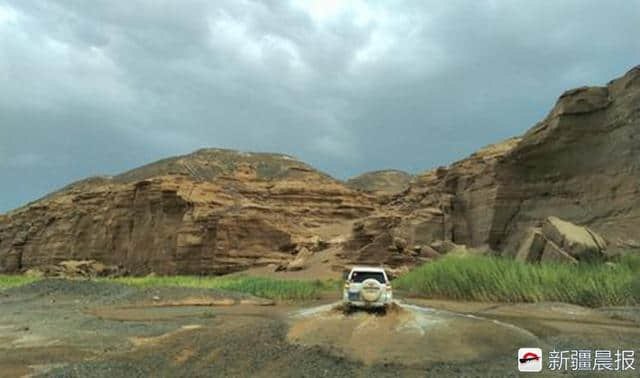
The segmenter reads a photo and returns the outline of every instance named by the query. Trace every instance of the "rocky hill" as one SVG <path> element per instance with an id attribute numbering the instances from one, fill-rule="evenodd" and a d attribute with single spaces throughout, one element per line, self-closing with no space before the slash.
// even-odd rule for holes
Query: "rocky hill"
<path id="1" fill-rule="evenodd" d="M 367 172 L 352 178 L 346 181 L 346 185 L 352 188 L 370 192 L 381 195 L 390 194 L 388 195 L 399 194 L 408 189 L 412 177 L 413 176 L 406 172 L 398 170 L 381 170 L 379 171 Z"/>
<path id="2" fill-rule="evenodd" d="M 611 250 L 640 248 L 640 116 L 640 65 L 604 87 L 585 87 L 564 92 L 547 117 L 522 136 L 480 149 L 468 158 L 412 177 L 400 171 L 383 171 L 365 174 L 343 183 L 290 156 L 207 149 L 187 155 L 162 160 L 113 177 L 97 177 L 78 182 L 0 217 L 0 272 L 15 272 L 69 260 L 93 259 L 106 264 L 119 265 L 132 274 L 159 273 L 221 274 L 264 265 L 305 267 L 304 260 L 322 251 L 332 251 L 336 268 L 347 263 L 377 263 L 393 267 L 410 266 L 445 253 L 457 244 L 486 248 L 514 256 L 528 236 L 552 217 L 586 226 L 603 237 Z"/>
<path id="3" fill-rule="evenodd" d="M 12 272 L 45 265 L 54 265 L 66 260 L 94 259 L 110 265 L 122 265 L 133 275 L 154 272 L 161 274 L 187 273 L 218 274 L 240 270 L 257 265 L 287 263 L 303 247 L 319 249 L 318 234 L 326 235 L 323 230 L 367 215 L 374 211 L 375 198 L 348 188 L 338 181 L 289 156 L 272 154 L 243 153 L 229 150 L 207 149 L 189 155 L 163 160 L 116 176 L 82 180 L 25 207 L 9 213 L 0 220 L 0 270 Z"/>

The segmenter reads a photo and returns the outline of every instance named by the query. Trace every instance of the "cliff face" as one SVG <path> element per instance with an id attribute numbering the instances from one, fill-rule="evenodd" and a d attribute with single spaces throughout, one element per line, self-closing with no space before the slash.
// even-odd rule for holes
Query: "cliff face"
<path id="1" fill-rule="evenodd" d="M 425 209 L 440 209 L 440 217 L 441 229 L 439 233 L 442 239 L 476 247 L 489 246 L 489 236 L 496 205 L 496 199 L 498 192 L 498 183 L 497 172 L 498 162 L 502 159 L 520 142 L 520 138 L 514 138 L 481 149 L 467 158 L 455 163 L 448 167 L 443 167 L 418 175 L 405 195 L 397 197 L 390 206 L 410 216 Z"/>
<path id="2" fill-rule="evenodd" d="M 619 248 L 640 247 L 640 237 L 637 232 L 640 225 L 640 125 L 640 66 L 633 69 L 621 78 L 610 82 L 606 87 L 581 88 L 565 92 L 547 117 L 525 134 L 522 140 L 497 167 L 498 194 L 490 235 L 490 245 L 496 249 L 513 250 L 526 227 L 536 224 L 546 217 L 555 215 L 578 224 L 586 225 L 605 236 L 613 246 Z"/>
<path id="3" fill-rule="evenodd" d="M 586 225 L 606 237 L 613 248 L 640 248 L 640 237 L 636 235 L 640 225 L 640 98 L 640 65 L 604 87 L 584 87 L 565 92 L 545 119 L 519 138 L 515 138 L 482 149 L 468 158 L 451 165 L 418 175 L 412 182 L 408 191 L 394 199 L 389 206 L 409 218 L 424 208 L 436 208 L 442 210 L 442 239 L 476 247 L 486 247 L 509 254 L 514 253 L 528 228 L 539 226 L 548 216 L 557 216 L 577 224 Z"/>
<path id="4" fill-rule="evenodd" d="M 603 236 L 611 248 L 640 248 L 640 105 L 640 66 L 604 87 L 577 88 L 563 94 L 547 117 L 521 137 L 485 147 L 464 160 L 414 176 L 395 171 L 376 172 L 342 183 L 286 155 L 245 153 L 215 149 L 199 150 L 193 154 L 167 159 L 112 177 L 93 178 L 77 182 L 29 205 L 0 216 L 0 272 L 14 272 L 68 260 L 95 259 L 107 264 L 124 266 L 130 273 L 141 274 L 153 271 L 160 274 L 187 273 L 221 274 L 267 264 L 287 265 L 299 251 L 335 250 L 342 263 L 365 263 L 410 266 L 437 256 L 451 246 L 450 242 L 514 254 L 530 229 L 541 226 L 545 219 L 554 216 L 587 227 Z"/>
<path id="5" fill-rule="evenodd" d="M 339 182 L 290 157 L 270 154 L 248 154 L 222 150 L 202 150 L 190 155 L 158 162 L 115 177 L 90 179 L 74 184 L 43 199 L 6 215 L 0 224 L 0 270 L 12 272 L 68 260 L 94 259 L 112 265 L 121 265 L 134 274 L 144 274 L 152 271 L 160 274 L 189 273 L 219 274 L 245 269 L 252 266 L 283 263 L 291 259 L 293 254 L 325 227 L 365 216 L 374 210 L 374 198 L 347 188 Z"/>

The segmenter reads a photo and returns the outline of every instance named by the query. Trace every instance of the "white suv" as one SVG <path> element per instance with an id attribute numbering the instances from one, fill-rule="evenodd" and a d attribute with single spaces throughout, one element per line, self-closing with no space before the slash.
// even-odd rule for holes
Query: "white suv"
<path id="1" fill-rule="evenodd" d="M 392 303 L 392 288 L 386 273 L 383 268 L 359 266 L 361 267 L 353 267 L 347 276 L 343 292 L 343 302 L 346 306 L 361 307 L 385 307 Z"/>

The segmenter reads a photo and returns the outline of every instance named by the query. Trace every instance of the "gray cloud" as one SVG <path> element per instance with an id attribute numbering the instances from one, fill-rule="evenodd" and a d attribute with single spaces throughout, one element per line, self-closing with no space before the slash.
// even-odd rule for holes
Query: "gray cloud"
<path id="1" fill-rule="evenodd" d="M 72 181 L 90 175 L 115 173 L 159 158 L 208 146 L 290 153 L 341 179 L 371 169 L 396 168 L 417 172 L 461 158 L 481 146 L 523 132 L 546 114 L 561 91 L 575 86 L 603 84 L 640 62 L 639 22 L 640 2 L 557 1 L 450 1 L 216 1 L 72 1 L 0 0 L 0 174 L 3 183 L 0 213 Z"/>

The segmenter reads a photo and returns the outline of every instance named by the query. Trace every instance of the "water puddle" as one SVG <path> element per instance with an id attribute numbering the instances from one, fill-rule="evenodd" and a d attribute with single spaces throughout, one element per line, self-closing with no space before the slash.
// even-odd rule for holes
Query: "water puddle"
<path id="1" fill-rule="evenodd" d="M 391 362 L 409 365 L 422 365 L 436 363 L 454 363 L 480 361 L 504 354 L 510 354 L 520 347 L 541 345 L 536 336 L 526 330 L 510 324 L 490 319 L 420 306 L 397 303 L 385 314 L 362 312 L 344 313 L 336 303 L 300 310 L 291 314 L 290 320 L 291 324 L 288 336 L 290 342 L 311 346 L 320 346 L 331 352 L 368 363 L 380 363 Z"/>

